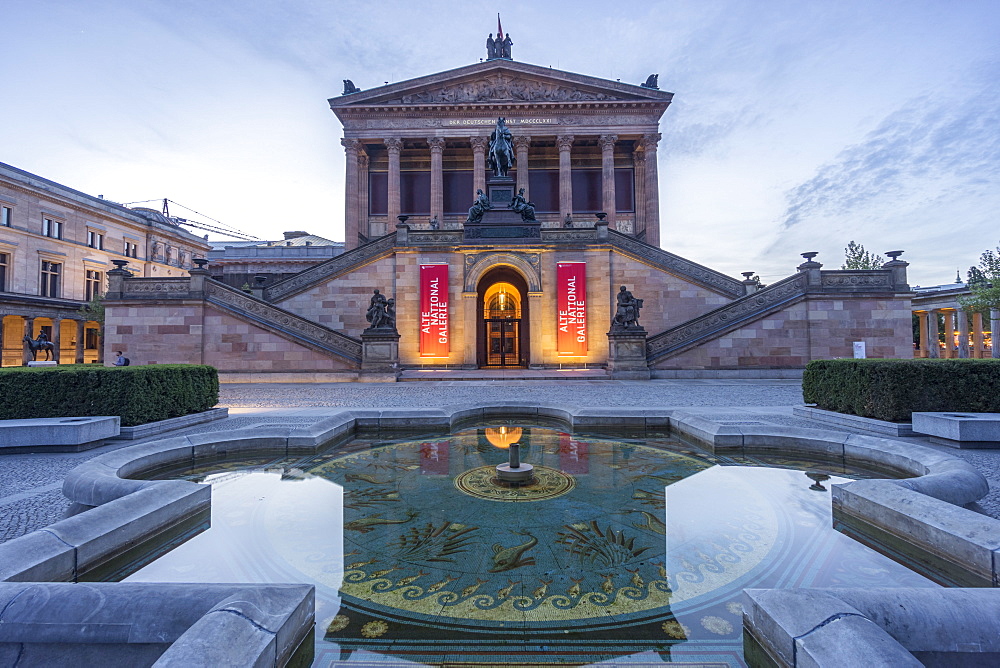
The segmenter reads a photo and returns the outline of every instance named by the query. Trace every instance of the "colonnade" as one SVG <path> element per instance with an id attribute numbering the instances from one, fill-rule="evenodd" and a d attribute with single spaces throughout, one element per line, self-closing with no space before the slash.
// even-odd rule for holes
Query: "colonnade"
<path id="1" fill-rule="evenodd" d="M 400 178 L 403 141 L 399 136 L 377 140 L 341 139 L 346 155 L 345 201 L 346 247 L 350 249 L 359 245 L 359 233 L 366 237 L 369 205 L 368 177 L 370 160 L 365 148 L 368 143 L 380 143 L 384 145 L 388 159 L 388 192 L 387 217 L 390 227 L 400 214 Z M 662 135 L 658 133 L 647 133 L 638 137 L 633 155 L 633 166 L 635 173 L 636 231 L 645 230 L 644 241 L 659 246 L 659 213 L 657 147 Z M 610 227 L 617 230 L 616 191 L 614 154 L 619 137 L 615 134 L 596 135 L 601 152 L 602 185 L 601 202 Z M 559 221 L 573 216 L 572 153 L 574 143 L 585 137 L 572 134 L 560 134 L 554 137 L 558 155 L 559 177 Z M 430 217 L 444 220 L 443 155 L 447 138 L 439 136 L 426 138 L 430 157 Z M 477 189 L 486 190 L 486 153 L 488 149 L 488 136 L 475 136 L 467 138 L 473 158 L 473 188 L 469 198 L 470 206 Z M 516 188 L 523 188 L 530 200 L 528 169 L 529 151 L 533 138 L 525 135 L 513 137 L 516 161 Z"/>
<path id="2" fill-rule="evenodd" d="M 971 314 L 972 324 L 970 333 L 969 318 L 962 309 L 952 309 L 943 308 L 917 312 L 919 339 L 915 356 L 926 358 L 973 358 L 1000 357 L 1000 352 L 996 344 L 996 334 L 1000 326 L 1000 310 L 991 310 L 990 319 L 991 345 L 987 345 L 985 334 L 985 326 L 983 314 L 978 312 Z M 943 323 L 944 345 L 939 344 L 941 331 L 938 325 Z M 943 322 L 939 324 L 939 316 Z M 958 339 L 955 345 L 956 334 Z"/>
<path id="3" fill-rule="evenodd" d="M 5 366 L 21 366 L 32 360 L 30 351 L 22 339 L 26 335 L 32 339 L 36 339 L 44 326 L 50 326 L 51 332 L 50 339 L 53 345 L 52 358 L 62 364 L 83 364 L 89 361 L 103 362 L 103 351 L 99 339 L 96 348 L 86 348 L 87 329 L 97 329 L 100 325 L 95 321 L 72 317 L 48 316 L 25 316 L 11 315 L 0 318 L 0 365 Z M 69 341 L 72 348 L 64 345 L 66 336 L 72 337 Z M 39 353 L 39 360 L 45 360 L 45 354 Z"/>

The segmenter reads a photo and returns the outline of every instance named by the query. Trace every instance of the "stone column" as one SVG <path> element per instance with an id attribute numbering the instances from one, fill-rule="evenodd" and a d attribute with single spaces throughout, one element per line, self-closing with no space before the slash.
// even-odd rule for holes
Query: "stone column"
<path id="1" fill-rule="evenodd" d="M 972 314 L 973 330 L 973 358 L 984 358 L 984 343 L 983 318 L 981 312 L 976 311 Z"/>
<path id="2" fill-rule="evenodd" d="M 949 359 L 953 357 L 953 350 L 955 330 L 954 323 L 954 311 L 950 310 L 942 310 L 945 343 L 942 358 Z"/>
<path id="3" fill-rule="evenodd" d="M 359 177 L 358 190 L 358 205 L 359 227 L 362 234 L 368 238 L 372 237 L 369 221 L 369 170 L 370 160 L 367 153 L 361 150 L 358 156 L 358 173 Z"/>
<path id="4" fill-rule="evenodd" d="M 474 175 L 473 192 L 469 194 L 473 200 L 477 190 L 486 190 L 486 177 L 485 154 L 487 146 L 487 138 L 481 137 L 471 137 L 470 142 L 473 152 L 473 168 Z"/>
<path id="5" fill-rule="evenodd" d="M 991 309 L 990 313 L 991 323 L 991 339 L 992 343 L 991 352 L 991 357 L 995 359 L 1000 358 L 1000 341 L 998 341 L 998 337 L 1000 337 L 1000 309 Z"/>
<path id="6" fill-rule="evenodd" d="M 515 152 L 516 164 L 516 189 L 519 190 L 523 188 L 525 192 L 525 198 L 530 200 L 529 176 L 528 167 L 528 154 L 531 138 L 526 136 L 518 136 L 513 139 Z"/>
<path id="7" fill-rule="evenodd" d="M 61 318 L 57 317 L 53 317 L 51 320 L 52 324 L 52 334 L 51 341 L 53 345 L 52 355 L 52 359 L 58 363 L 61 363 Z"/>
<path id="8" fill-rule="evenodd" d="M 427 140 L 430 147 L 431 157 L 431 182 L 430 205 L 430 214 L 432 219 L 436 217 L 439 221 L 443 222 L 443 208 L 444 204 L 443 185 L 443 151 L 445 147 L 445 139 L 441 137 L 432 137 Z"/>
<path id="9" fill-rule="evenodd" d="M 24 317 L 24 334 L 33 340 L 34 336 L 34 317 Z M 32 358 L 28 345 L 22 341 L 23 361 L 25 366 Z"/>
<path id="10" fill-rule="evenodd" d="M 959 338 L 957 356 L 962 359 L 966 359 L 970 357 L 969 344 L 969 337 L 968 316 L 964 309 L 960 308 L 955 311 L 955 317 L 958 322 L 958 328 Z"/>
<path id="11" fill-rule="evenodd" d="M 632 153 L 634 173 L 633 179 L 634 187 L 634 206 L 635 210 L 634 215 L 633 234 L 645 228 L 645 153 L 637 150 Z"/>
<path id="12" fill-rule="evenodd" d="M 400 213 L 400 155 L 402 147 L 402 140 L 398 138 L 390 138 L 383 140 L 388 152 L 388 224 L 390 228 L 394 223 Z"/>
<path id="13" fill-rule="evenodd" d="M 607 213 L 607 221 L 611 229 L 617 229 L 616 220 L 616 203 L 614 157 L 614 150 L 618 135 L 601 135 L 598 142 L 602 152 L 602 210 Z"/>
<path id="14" fill-rule="evenodd" d="M 342 138 L 341 143 L 345 150 L 346 158 L 345 181 L 345 249 L 349 250 L 359 245 L 359 235 L 360 227 L 358 211 L 359 207 L 358 194 L 359 190 L 358 157 L 361 142 L 355 139 Z"/>
<path id="15" fill-rule="evenodd" d="M 928 312 L 917 312 L 918 322 L 918 353 L 917 357 L 928 357 L 927 336 L 927 330 Z"/>
<path id="16" fill-rule="evenodd" d="M 927 321 L 928 325 L 927 340 L 928 344 L 927 353 L 927 358 L 936 359 L 940 357 L 939 335 L 938 322 L 938 310 L 930 310 Z"/>
<path id="17" fill-rule="evenodd" d="M 642 145 L 645 156 L 644 184 L 645 210 L 645 233 L 644 242 L 654 246 L 660 246 L 659 212 L 658 177 L 657 154 L 657 146 L 661 137 L 660 133 L 643 134 Z"/>
<path id="18" fill-rule="evenodd" d="M 76 330 L 75 363 L 77 364 L 81 364 L 85 363 L 85 321 L 81 320 L 75 320 Z"/>
<path id="19" fill-rule="evenodd" d="M 543 349 L 545 318 L 543 304 L 544 292 L 527 292 L 530 323 L 529 324 L 530 329 L 529 336 L 529 356 L 528 360 L 529 368 L 537 367 L 545 362 Z"/>
<path id="20" fill-rule="evenodd" d="M 572 185 L 571 162 L 571 151 L 574 139 L 574 135 L 559 135 L 557 141 L 559 156 L 559 187 L 560 209 L 560 227 L 567 216 L 572 216 Z"/>
<path id="21" fill-rule="evenodd" d="M 463 292 L 461 302 L 464 321 L 464 353 L 463 368 L 472 369 L 477 368 L 477 345 L 479 334 L 478 329 L 478 292 Z"/>

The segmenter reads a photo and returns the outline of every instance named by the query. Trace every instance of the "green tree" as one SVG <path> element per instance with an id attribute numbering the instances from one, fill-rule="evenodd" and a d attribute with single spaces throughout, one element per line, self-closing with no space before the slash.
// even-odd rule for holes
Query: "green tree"
<path id="1" fill-rule="evenodd" d="M 970 267 L 968 275 L 968 286 L 971 292 L 969 296 L 960 298 L 960 302 L 966 310 L 986 312 L 990 309 L 1000 309 L 1000 244 L 995 251 L 987 249 L 980 257 L 979 267 Z"/>
<path id="2" fill-rule="evenodd" d="M 866 251 L 863 245 L 857 243 L 851 240 L 845 250 L 845 261 L 841 269 L 848 270 L 870 270 L 881 269 L 886 260 L 880 256 Z"/>
<path id="3" fill-rule="evenodd" d="M 95 294 L 89 302 L 81 306 L 77 312 L 81 318 L 98 323 L 98 336 L 103 338 L 103 332 L 105 317 L 105 308 L 103 304 L 103 296 L 99 294 Z"/>

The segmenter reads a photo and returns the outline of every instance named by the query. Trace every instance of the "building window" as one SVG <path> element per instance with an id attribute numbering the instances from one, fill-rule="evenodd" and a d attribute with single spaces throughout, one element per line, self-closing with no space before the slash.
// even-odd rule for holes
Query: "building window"
<path id="1" fill-rule="evenodd" d="M 88 246 L 102 251 L 104 247 L 104 234 L 93 230 L 88 230 Z"/>
<path id="2" fill-rule="evenodd" d="M 127 257 L 137 258 L 137 244 L 133 242 L 126 240 L 124 243 L 124 255 Z"/>
<path id="3" fill-rule="evenodd" d="M 8 267 L 10 263 L 10 255 L 7 253 L 0 253 L 0 292 L 6 292 L 6 284 Z"/>
<path id="4" fill-rule="evenodd" d="M 93 270 L 86 270 L 86 301 L 89 302 L 94 298 L 103 294 L 102 285 L 103 274 L 99 271 Z"/>
<path id="5" fill-rule="evenodd" d="M 43 260 L 41 264 L 41 276 L 40 295 L 44 297 L 58 297 L 59 295 L 61 264 Z"/>
<path id="6" fill-rule="evenodd" d="M 0 206 L 0 226 L 11 227 L 12 215 L 12 208 L 7 206 Z"/>
<path id="7" fill-rule="evenodd" d="M 42 232 L 44 236 L 59 239 L 63 239 L 63 222 L 49 218 L 43 218 L 43 225 Z"/>
<path id="8" fill-rule="evenodd" d="M 85 328 L 85 349 L 98 349 L 98 330 L 93 328 Z"/>

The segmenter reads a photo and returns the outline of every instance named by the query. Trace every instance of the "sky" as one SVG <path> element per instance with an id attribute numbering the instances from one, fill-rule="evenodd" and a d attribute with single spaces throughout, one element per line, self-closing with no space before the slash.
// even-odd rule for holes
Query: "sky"
<path id="1" fill-rule="evenodd" d="M 529 2 L 359 1 L 34 0 L 8 3 L 3 9 L 4 56 L 0 61 L 0 161 L 94 195 L 124 203 L 166 198 L 264 240 L 294 229 L 343 240 L 344 157 L 341 126 L 327 105 L 348 78 L 364 90 L 478 62 L 500 11 L 516 60 L 635 84 L 658 72 L 660 88 L 676 94 L 660 125 L 661 247 L 733 276 L 754 270 L 768 283 L 793 273 L 803 251 L 817 251 L 826 268 L 839 268 L 851 239 L 877 253 L 904 249 L 912 286 L 949 283 L 1000 241 L 1000 3 L 995 0 L 821 0 L 722 0 Z M 196 219 L 196 214 L 174 207 L 170 213 Z"/>

